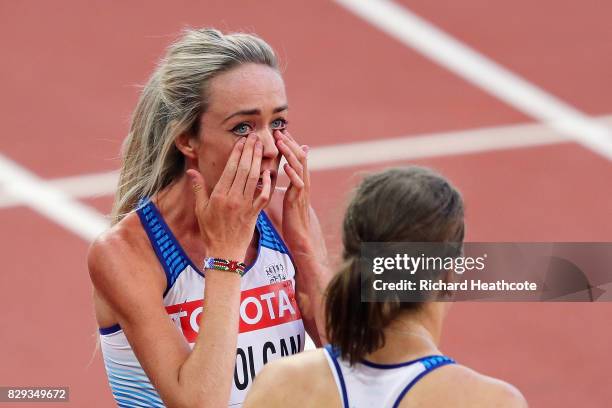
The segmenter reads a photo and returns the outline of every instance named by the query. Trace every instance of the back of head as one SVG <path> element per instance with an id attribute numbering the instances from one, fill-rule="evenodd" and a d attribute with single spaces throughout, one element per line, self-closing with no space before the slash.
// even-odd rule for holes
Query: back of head
<path id="1" fill-rule="evenodd" d="M 115 224 L 127 213 L 134 209 L 139 198 L 152 196 L 175 180 L 184 171 L 184 157 L 174 144 L 175 138 L 185 132 L 198 136 L 199 117 L 206 111 L 209 101 L 207 89 L 211 79 L 240 65 L 249 63 L 262 64 L 278 70 L 276 55 L 270 46 L 262 39 L 254 35 L 242 33 L 224 34 L 214 29 L 189 29 L 174 43 L 168 47 L 166 54 L 161 60 L 143 90 L 133 115 L 129 134 L 123 144 L 123 161 L 111 219 Z"/>
<path id="2" fill-rule="evenodd" d="M 464 235 L 463 202 L 460 193 L 443 177 L 426 168 L 411 166 L 402 168 L 394 168 L 366 177 L 357 189 L 345 215 L 343 227 L 343 266 L 330 283 L 327 290 L 326 305 L 326 329 L 329 342 L 340 349 L 343 358 L 353 364 L 384 345 L 384 328 L 402 311 L 418 311 L 424 303 L 387 300 L 383 302 L 361 302 L 361 280 L 359 262 L 362 242 L 462 242 Z"/>

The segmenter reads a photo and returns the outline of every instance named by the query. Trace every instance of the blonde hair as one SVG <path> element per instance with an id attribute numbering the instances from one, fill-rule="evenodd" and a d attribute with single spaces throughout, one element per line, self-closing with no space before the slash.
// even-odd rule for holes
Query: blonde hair
<path id="1" fill-rule="evenodd" d="M 206 111 L 208 102 L 207 87 L 209 81 L 217 75 L 245 63 L 263 64 L 278 70 L 277 58 L 271 47 L 259 37 L 243 33 L 224 34 L 214 29 L 187 29 L 181 38 L 170 46 L 143 90 L 133 115 L 129 133 L 123 143 L 123 160 L 111 216 L 113 224 L 119 222 L 126 214 L 135 209 L 140 198 L 153 196 L 178 178 L 184 169 L 184 157 L 174 144 L 176 137 L 188 131 L 195 136 L 199 133 L 199 117 Z"/>

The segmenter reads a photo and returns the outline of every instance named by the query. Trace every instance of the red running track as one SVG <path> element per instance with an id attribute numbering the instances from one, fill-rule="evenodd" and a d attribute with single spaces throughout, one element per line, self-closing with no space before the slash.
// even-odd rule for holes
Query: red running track
<path id="1" fill-rule="evenodd" d="M 291 109 L 292 133 L 312 146 L 530 122 L 530 118 L 437 66 L 336 4 L 318 1 L 271 1 L 264 4 L 233 1 L 182 2 L 174 6 L 138 1 L 110 6 L 104 3 L 22 1 L 0 3 L 0 44 L 4 54 L 1 71 L 3 125 L 0 152 L 44 179 L 108 171 L 118 168 L 118 151 L 139 92 L 134 85 L 143 83 L 167 44 L 183 26 L 213 26 L 226 30 L 255 31 L 277 48 L 284 64 Z M 72 406 L 104 407 L 113 405 L 99 353 L 94 355 L 96 327 L 90 299 L 91 289 L 85 263 L 87 242 L 24 206 L 0 207 L 0 220 L 3 268 L 1 276 L 0 385 L 70 385 Z M 467 206 L 468 241 L 611 241 L 611 163 L 578 145 L 567 143 L 549 146 L 420 159 L 409 162 L 438 168 L 463 191 Z M 611 304 L 465 304 L 454 305 L 445 330 L 443 350 L 460 362 L 518 385 L 533 407 L 607 406 L 612 397 L 610 369 Z M 552 2 L 466 0 L 456 3 L 405 0 L 401 3 L 493 59 L 590 115 L 612 114 L 610 87 L 612 27 L 607 21 L 612 5 L 598 0 Z M 333 251 L 337 251 L 339 222 L 348 192 L 358 179 L 354 173 L 408 161 L 314 172 L 314 205 L 320 214 Z M 111 196 L 80 200 L 104 213 L 110 210 Z"/>

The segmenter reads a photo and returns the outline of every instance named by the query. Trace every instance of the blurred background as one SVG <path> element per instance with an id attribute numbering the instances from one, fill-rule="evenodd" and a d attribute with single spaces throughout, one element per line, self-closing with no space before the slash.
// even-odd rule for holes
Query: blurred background
<path id="1" fill-rule="evenodd" d="M 452 180 L 466 197 L 468 241 L 611 241 L 612 225 L 612 133 L 612 26 L 609 22 L 612 3 L 602 0 L 491 0 L 305 1 L 192 1 L 162 2 L 136 1 L 0 1 L 0 116 L 0 255 L 4 264 L 0 278 L 0 385 L 28 386 L 70 386 L 70 406 L 104 407 L 114 405 L 99 352 L 95 354 L 96 330 L 85 258 L 88 244 L 106 224 L 120 162 L 118 154 L 140 91 L 167 45 L 176 38 L 182 28 L 211 26 L 226 31 L 248 31 L 262 36 L 279 54 L 289 97 L 291 132 L 300 142 L 312 146 L 313 204 L 323 223 L 331 252 L 338 254 L 340 221 L 350 189 L 360 180 L 359 173 L 395 165 L 418 164 L 433 167 Z M 534 407 L 608 406 L 612 394 L 609 368 L 612 306 L 608 303 L 461 303 L 451 309 L 442 344 L 443 351 L 465 365 L 516 384 Z"/>

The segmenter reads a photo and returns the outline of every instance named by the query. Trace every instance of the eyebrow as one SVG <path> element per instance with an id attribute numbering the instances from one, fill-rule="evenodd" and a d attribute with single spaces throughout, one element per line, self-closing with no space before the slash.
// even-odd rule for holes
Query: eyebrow
<path id="1" fill-rule="evenodd" d="M 257 109 L 251 109 L 247 110 L 242 110 L 234 113 L 225 118 L 222 122 L 222 124 L 229 120 L 231 118 L 235 116 L 244 115 L 250 115 L 261 114 L 261 110 Z M 278 107 L 273 110 L 273 113 L 277 113 L 288 109 L 288 105 L 286 103 L 285 105 Z"/>

